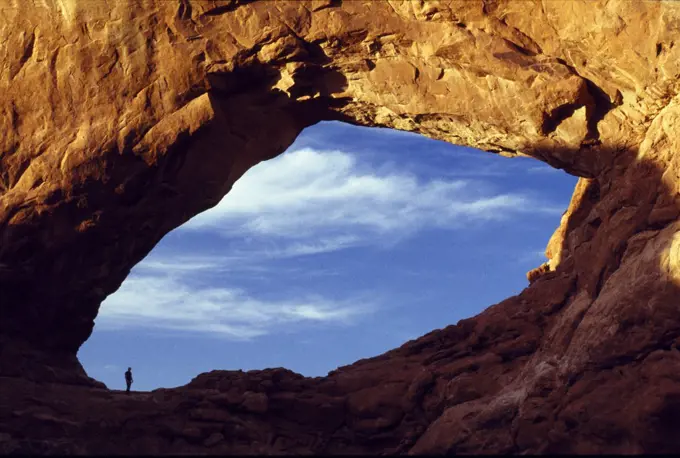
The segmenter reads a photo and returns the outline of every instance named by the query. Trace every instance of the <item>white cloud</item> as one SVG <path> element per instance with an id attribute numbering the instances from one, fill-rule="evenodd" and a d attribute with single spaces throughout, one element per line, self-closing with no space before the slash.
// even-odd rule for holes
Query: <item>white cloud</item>
<path id="1" fill-rule="evenodd" d="M 561 170 L 550 166 L 546 164 L 543 165 L 535 166 L 534 166 L 527 169 L 528 174 L 529 173 L 537 173 L 541 174 L 546 173 L 548 174 L 561 172 L 562 173 L 566 173 Z"/>
<path id="2" fill-rule="evenodd" d="M 181 256 L 179 257 L 155 259 L 151 257 L 138 265 L 136 269 L 143 271 L 161 271 L 169 273 L 177 273 L 185 271 L 195 271 L 207 269 L 219 269 L 223 264 L 219 262 L 218 258 L 206 256 L 200 257 Z"/>
<path id="3" fill-rule="evenodd" d="M 469 229 L 473 223 L 499 222 L 526 213 L 561 214 L 563 210 L 521 193 L 498 193 L 485 182 L 462 179 L 423 180 L 392 167 L 370 168 L 361 164 L 355 156 L 342 152 L 299 149 L 254 167 L 235 184 L 231 192 L 216 207 L 197 216 L 178 230 L 213 232 L 225 237 L 223 246 L 212 246 L 210 255 L 199 255 L 173 251 L 172 255 L 153 254 L 137 266 L 119 290 L 103 303 L 97 321 L 98 329 L 137 328 L 206 333 L 231 339 L 247 339 L 302 326 L 349 324 L 374 312 L 382 300 L 357 296 L 337 300 L 315 295 L 266 299 L 230 285 L 210 286 L 194 281 L 216 273 L 233 280 L 236 273 L 254 272 L 267 279 L 274 267 L 271 261 L 330 252 L 363 245 L 392 244 L 424 228 Z M 330 274 L 327 269 L 305 270 L 303 266 L 296 266 L 304 277 Z M 292 269 L 278 264 L 275 269 Z"/>
<path id="4" fill-rule="evenodd" d="M 176 275 L 185 275 L 200 276 L 208 273 L 217 274 L 247 274 L 251 276 L 261 274 L 263 279 L 272 272 L 291 274 L 304 272 L 305 276 L 321 276 L 338 275 L 336 270 L 329 268 L 318 268 L 311 272 L 303 269 L 286 264 L 282 265 L 272 265 L 271 261 L 336 249 L 334 246 L 323 245 L 297 246 L 293 245 L 289 247 L 270 249 L 266 247 L 259 249 L 226 251 L 230 254 L 222 255 L 198 255 L 176 254 L 170 255 L 153 252 L 149 257 L 135 267 L 133 273 L 148 275 L 150 271 L 156 274 L 161 273 Z"/>
<path id="5" fill-rule="evenodd" d="M 423 181 L 410 174 L 365 168 L 350 154 L 338 151 L 318 151 L 300 148 L 254 167 L 235 184 L 231 192 L 215 207 L 197 216 L 183 226 L 181 230 L 213 231 L 228 237 L 246 234 L 262 237 L 304 241 L 284 249 L 290 255 L 314 253 L 334 250 L 391 237 L 400 238 L 426 227 L 452 228 L 463 227 L 470 223 L 494 220 L 499 221 L 523 213 L 545 213 L 559 215 L 563 209 L 541 203 L 536 199 L 520 193 L 496 193 L 485 183 L 473 180 L 437 180 Z"/>
<path id="6" fill-rule="evenodd" d="M 544 263 L 548 261 L 548 259 L 545 254 L 545 248 L 528 251 L 516 257 L 517 263 L 521 264 L 532 263 L 536 263 L 536 267 L 540 264 Z"/>
<path id="7" fill-rule="evenodd" d="M 97 318 L 97 328 L 108 330 L 127 328 L 157 329 L 206 333 L 237 340 L 245 340 L 271 333 L 285 326 L 331 324 L 351 324 L 355 319 L 375 311 L 376 303 L 361 297 L 354 297 L 339 302 L 315 295 L 292 299 L 268 300 L 258 299 L 237 288 L 219 287 L 191 287 L 183 276 L 163 273 L 172 272 L 171 263 L 160 262 L 153 265 L 146 265 L 141 270 L 143 274 L 133 273 L 117 292 L 104 301 Z M 193 270 L 193 274 L 200 276 L 202 272 Z"/>

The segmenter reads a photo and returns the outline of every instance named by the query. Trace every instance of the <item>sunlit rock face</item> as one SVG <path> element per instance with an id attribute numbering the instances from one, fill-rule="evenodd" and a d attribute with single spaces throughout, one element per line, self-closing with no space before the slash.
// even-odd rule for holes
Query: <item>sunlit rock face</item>
<path id="1" fill-rule="evenodd" d="M 532 453 L 666 452 L 680 449 L 674 426 L 680 413 L 680 351 L 678 206 L 679 144 L 680 5 L 673 2 L 592 1 L 278 1 L 0 0 L 0 337 L 0 373 L 3 377 L 0 450 L 130 453 L 211 452 L 357 452 L 428 453 L 443 452 Z M 550 262 L 528 274 L 532 286 L 469 320 L 432 333 L 384 355 L 349 366 L 323 379 L 301 379 L 287 375 L 216 373 L 200 376 L 191 385 L 133 401 L 107 394 L 85 375 L 74 354 L 90 334 L 99 305 L 167 232 L 218 202 L 249 167 L 283 152 L 304 127 L 328 119 L 406 130 L 504 155 L 529 155 L 581 177 L 570 205 L 546 250 Z M 144 419 L 159 414 L 170 422 L 161 428 Z M 73 402 L 56 408 L 49 403 L 60 396 Z M 51 389 L 30 389 L 31 380 L 50 384 Z M 110 422 L 96 419 L 110 408 Z"/>

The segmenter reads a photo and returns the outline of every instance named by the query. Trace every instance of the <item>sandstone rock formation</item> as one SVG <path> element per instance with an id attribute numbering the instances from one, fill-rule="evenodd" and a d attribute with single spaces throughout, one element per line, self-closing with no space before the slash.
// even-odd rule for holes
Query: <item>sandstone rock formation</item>
<path id="1" fill-rule="evenodd" d="M 666 452 L 680 449 L 674 430 L 680 416 L 680 319 L 677 312 L 680 276 L 678 147 L 680 51 L 680 5 L 673 2 L 460 0 L 397 1 L 95 0 L 0 0 L 0 204 L 0 450 L 38 452 L 323 452 L 418 453 L 453 452 Z M 203 374 L 185 388 L 122 397 L 87 377 L 74 355 L 90 334 L 100 301 L 117 289 L 129 271 L 170 230 L 218 202 L 248 168 L 285 150 L 304 127 L 328 119 L 407 130 L 500 154 L 531 156 L 581 177 L 571 203 L 547 249 L 548 263 L 530 274 L 531 285 L 522 293 L 490 308 L 477 317 L 431 333 L 382 356 L 357 363 L 321 379 L 304 379 L 285 371 Z"/>

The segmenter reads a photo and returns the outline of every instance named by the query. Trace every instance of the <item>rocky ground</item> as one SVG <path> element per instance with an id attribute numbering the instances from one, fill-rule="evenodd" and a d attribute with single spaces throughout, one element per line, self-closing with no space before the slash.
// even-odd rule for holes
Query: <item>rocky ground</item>
<path id="1" fill-rule="evenodd" d="M 30 382 L 13 376 L 0 378 L 0 450 L 4 453 L 57 454 L 347 454 L 520 453 L 629 453 L 678 451 L 680 444 L 673 432 L 680 415 L 680 338 L 634 356 L 567 373 L 559 365 L 540 356 L 565 296 L 569 294 L 571 281 L 566 276 L 561 282 L 540 280 L 547 287 L 543 308 L 531 307 L 537 297 L 526 292 L 488 309 L 479 316 L 431 333 L 388 353 L 341 368 L 322 378 L 306 378 L 282 368 L 259 371 L 215 371 L 199 375 L 185 387 L 128 393 L 79 384 Z"/>

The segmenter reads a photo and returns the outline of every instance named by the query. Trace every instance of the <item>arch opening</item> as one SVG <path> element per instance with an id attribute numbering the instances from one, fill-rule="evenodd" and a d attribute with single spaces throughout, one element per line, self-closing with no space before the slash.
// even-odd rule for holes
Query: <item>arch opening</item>
<path id="1" fill-rule="evenodd" d="M 92 337 L 82 347 L 78 355 L 90 375 L 114 388 L 122 384 L 121 372 L 130 365 L 138 367 L 137 390 L 184 385 L 196 374 L 216 369 L 234 370 L 285 367 L 307 376 L 322 376 L 340 366 L 379 354 L 436 329 L 475 315 L 485 308 L 521 291 L 527 284 L 525 273 L 546 261 L 544 250 L 569 202 L 576 178 L 529 158 L 507 158 L 398 131 L 358 127 L 338 122 L 323 122 L 304 130 L 285 153 L 250 169 L 219 204 L 168 234 L 130 274 L 119 290 L 102 303 Z"/>

